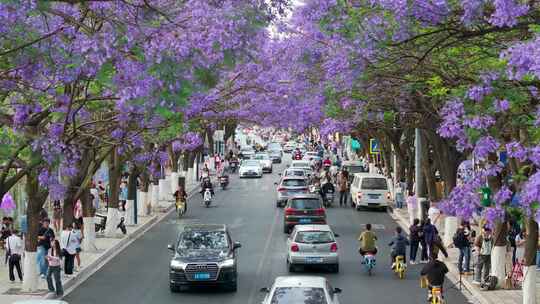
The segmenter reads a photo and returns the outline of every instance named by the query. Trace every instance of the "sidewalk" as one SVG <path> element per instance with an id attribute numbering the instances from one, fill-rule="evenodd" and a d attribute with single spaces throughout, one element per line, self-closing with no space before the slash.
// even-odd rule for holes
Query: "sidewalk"
<path id="1" fill-rule="evenodd" d="M 519 304 L 523 303 L 521 290 L 510 290 L 500 289 L 492 291 L 484 291 L 480 289 L 478 285 L 473 285 L 472 283 L 473 275 L 467 275 L 469 276 L 462 275 L 462 288 L 470 293 L 473 299 L 474 303 L 491 304 L 491 303 L 504 304 Z M 459 272 L 457 266 L 457 262 L 459 255 L 459 250 L 455 248 L 449 248 L 447 249 L 449 257 L 443 260 L 449 269 L 448 277 L 454 284 L 459 285 Z M 391 215 L 404 230 L 408 233 L 409 221 L 408 213 L 406 208 L 402 209 L 393 208 Z M 537 297 L 540 298 L 540 272 L 537 271 L 537 283 L 536 287 Z M 471 267 L 474 260 L 471 256 Z"/>
<path id="2" fill-rule="evenodd" d="M 171 203 L 168 208 L 156 208 L 152 215 L 148 216 L 138 216 L 138 225 L 133 225 L 127 226 L 127 234 L 118 236 L 114 238 L 107 238 L 100 234 L 96 234 L 96 242 L 97 252 L 89 252 L 83 251 L 80 253 L 81 263 L 81 270 L 70 277 L 65 277 L 62 271 L 62 277 L 63 287 L 65 292 L 85 280 L 106 263 L 110 259 L 118 254 L 134 240 L 139 237 L 156 224 L 171 211 L 174 205 Z M 0 254 L 2 258 L 0 265 L 0 303 L 10 304 L 18 300 L 37 299 L 46 297 L 48 292 L 46 280 L 39 279 L 38 291 L 32 293 L 28 293 L 21 290 L 22 286 L 17 277 L 15 283 L 10 282 L 8 276 L 8 266 L 4 264 L 5 251 L 1 250 Z M 197 184 L 186 185 L 189 196 L 195 194 L 197 190 Z M 160 202 L 161 207 L 164 202 Z"/>

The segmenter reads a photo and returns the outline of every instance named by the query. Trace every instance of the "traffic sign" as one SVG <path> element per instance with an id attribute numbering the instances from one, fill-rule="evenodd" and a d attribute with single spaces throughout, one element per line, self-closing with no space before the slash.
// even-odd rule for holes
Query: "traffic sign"
<path id="1" fill-rule="evenodd" d="M 370 154 L 379 154 L 380 152 L 380 144 L 377 139 L 370 139 Z"/>

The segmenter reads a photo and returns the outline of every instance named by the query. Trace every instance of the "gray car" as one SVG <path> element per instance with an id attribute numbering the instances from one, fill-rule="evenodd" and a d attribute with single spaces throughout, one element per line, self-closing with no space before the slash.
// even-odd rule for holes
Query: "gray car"
<path id="1" fill-rule="evenodd" d="M 284 207 L 288 199 L 294 196 L 299 195 L 307 194 L 309 187 L 307 178 L 303 176 L 286 176 L 281 179 L 280 183 L 276 183 L 277 187 L 277 194 L 276 207 Z"/>
<path id="2" fill-rule="evenodd" d="M 336 273 L 339 272 L 339 257 L 336 236 L 328 225 L 296 225 L 287 240 L 288 249 L 287 260 L 289 271 L 294 272 L 300 267 L 313 266 L 325 267 Z"/>
<path id="3" fill-rule="evenodd" d="M 237 242 L 232 242 L 228 229 L 225 225 L 194 224 L 184 226 L 183 230 L 179 234 L 176 243 L 167 246 L 174 254 L 170 262 L 169 275 L 170 291 L 175 292 L 182 291 L 182 289 L 192 286 L 221 286 L 231 291 L 237 291 L 237 255 L 236 250 L 242 246 Z"/>

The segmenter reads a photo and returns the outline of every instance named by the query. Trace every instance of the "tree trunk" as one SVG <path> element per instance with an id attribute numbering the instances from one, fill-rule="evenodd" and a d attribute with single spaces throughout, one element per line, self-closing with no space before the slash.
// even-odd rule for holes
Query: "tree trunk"
<path id="1" fill-rule="evenodd" d="M 89 252 L 97 252 L 96 240 L 95 223 L 94 218 L 95 212 L 90 195 L 90 191 L 88 187 L 84 187 L 86 188 L 82 189 L 80 198 L 82 206 L 83 214 L 83 236 L 84 238 L 81 244 L 82 250 Z"/>
<path id="2" fill-rule="evenodd" d="M 111 154 L 110 158 L 109 167 L 109 185 L 110 195 L 108 205 L 108 210 L 105 234 L 108 237 L 112 237 L 116 235 L 117 226 L 120 221 L 118 208 L 119 206 L 119 190 L 121 179 L 122 162 L 118 154 L 116 149 L 114 149 Z"/>
<path id="3" fill-rule="evenodd" d="M 424 177 L 425 184 L 429 199 L 432 201 L 438 201 L 437 188 L 436 189 L 435 171 L 432 166 L 432 163 L 430 159 L 429 150 L 430 148 L 428 144 L 427 136 L 425 136 L 425 132 L 421 131 L 422 139 L 422 149 L 421 147 L 422 155 L 422 159 L 421 166 Z"/>
<path id="4" fill-rule="evenodd" d="M 523 304 L 536 304 L 536 257 L 538 245 L 538 224 L 533 217 L 528 217 L 526 220 L 526 227 L 527 235 L 525 245 L 524 263 L 524 267 L 523 271 L 525 275 L 523 283 Z"/>
<path id="5" fill-rule="evenodd" d="M 178 172 L 179 167 L 178 165 L 179 157 L 179 153 L 173 151 L 172 144 L 169 144 L 167 147 L 167 151 L 169 155 L 169 158 L 171 162 L 171 171 L 174 172 Z"/>
<path id="6" fill-rule="evenodd" d="M 75 197 L 78 190 L 72 187 L 68 187 L 68 188 L 65 194 L 63 208 L 63 222 L 62 227 L 70 226 L 73 224 L 74 216 Z"/>

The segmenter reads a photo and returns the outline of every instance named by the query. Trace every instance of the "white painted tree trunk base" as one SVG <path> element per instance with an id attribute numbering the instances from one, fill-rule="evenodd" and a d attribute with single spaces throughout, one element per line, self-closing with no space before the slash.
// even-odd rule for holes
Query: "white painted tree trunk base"
<path id="1" fill-rule="evenodd" d="M 529 266 L 523 267 L 524 279 L 522 288 L 523 294 L 523 304 L 537 304 L 536 295 L 536 265 Z"/>
<path id="2" fill-rule="evenodd" d="M 126 225 L 133 225 L 135 224 L 134 219 L 134 207 L 133 209 L 134 204 L 134 200 L 127 200 L 126 203 L 125 222 Z"/>
<path id="3" fill-rule="evenodd" d="M 179 174 L 176 172 L 172 172 L 170 178 L 171 186 L 170 184 L 171 193 L 173 193 L 177 190 L 178 186 L 178 184 Z"/>
<path id="4" fill-rule="evenodd" d="M 89 252 L 97 252 L 97 248 L 95 242 L 96 241 L 95 222 L 94 217 L 83 217 L 84 237 L 83 242 L 82 240 L 81 246 L 82 250 Z"/>
<path id="5" fill-rule="evenodd" d="M 449 216 L 445 218 L 444 227 L 444 234 L 443 245 L 448 246 L 453 243 L 453 237 L 457 229 L 458 225 L 458 218 L 453 216 Z M 504 268 L 504 263 L 503 266 Z"/>
<path id="6" fill-rule="evenodd" d="M 167 178 L 165 179 L 160 179 L 158 184 L 159 190 L 158 200 L 160 201 L 169 200 L 169 199 L 171 192 L 170 186 L 171 184 L 170 180 Z"/>
<path id="7" fill-rule="evenodd" d="M 501 286 L 505 279 L 506 275 L 505 271 L 506 255 L 506 246 L 494 246 L 492 250 L 491 259 L 491 275 L 497 277 L 498 286 Z"/>
<path id="8" fill-rule="evenodd" d="M 146 203 L 147 192 L 137 191 L 137 197 L 138 195 L 137 204 L 137 212 L 138 216 L 145 216 L 146 214 L 145 210 L 144 210 Z"/>
<path id="9" fill-rule="evenodd" d="M 23 279 L 23 283 L 22 287 L 23 291 L 32 292 L 36 291 L 38 288 L 38 279 L 39 275 L 38 273 L 37 256 L 37 252 L 31 252 L 25 251 L 25 255 L 23 265 L 24 272 Z"/>
<path id="10" fill-rule="evenodd" d="M 151 205 L 151 209 L 153 210 L 158 206 L 159 196 L 159 189 L 158 185 L 152 185 L 151 199 L 150 203 Z"/>
<path id="11" fill-rule="evenodd" d="M 116 208 L 108 208 L 106 225 L 105 234 L 106 237 L 115 237 L 117 234 L 117 226 L 120 222 L 120 217 L 119 210 Z"/>

